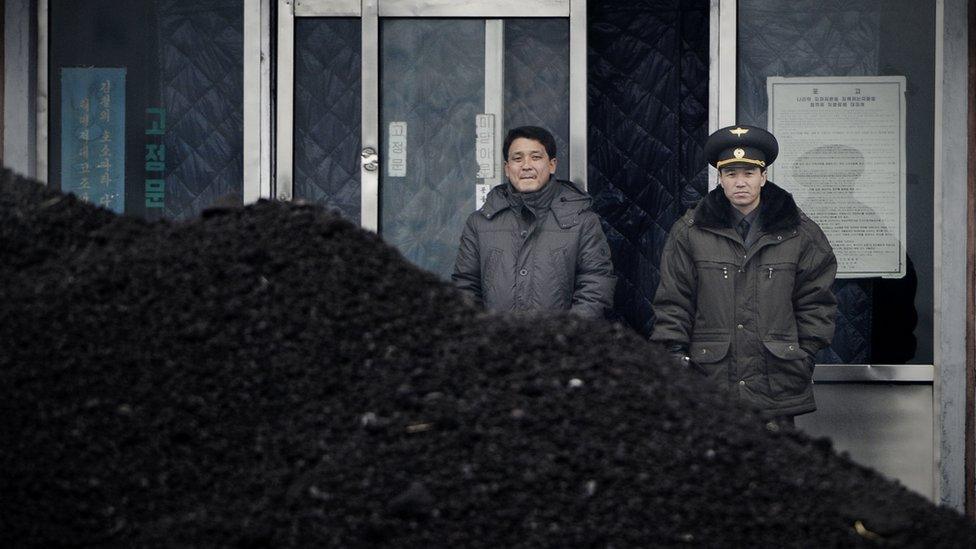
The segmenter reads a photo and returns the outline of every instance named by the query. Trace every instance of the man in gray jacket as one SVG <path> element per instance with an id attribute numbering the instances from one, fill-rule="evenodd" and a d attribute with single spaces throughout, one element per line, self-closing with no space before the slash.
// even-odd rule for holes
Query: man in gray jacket
<path id="1" fill-rule="evenodd" d="M 761 411 L 764 416 L 792 423 L 793 416 L 816 410 L 811 383 L 816 352 L 832 341 L 836 302 L 830 288 L 836 273 L 836 259 L 822 230 L 798 208 L 790 194 L 766 179 L 766 169 L 779 153 L 775 136 L 760 128 L 743 125 L 723 128 L 712 134 L 704 147 L 707 160 L 719 170 L 719 185 L 672 227 L 661 258 L 661 281 L 654 299 L 655 324 L 652 339 L 666 346 L 735 399 Z"/>
<path id="2" fill-rule="evenodd" d="M 590 210 L 591 198 L 571 182 L 557 180 L 552 177 L 556 170 L 556 144 L 551 132 L 539 127 L 523 126 L 510 130 L 504 141 L 505 174 L 510 182 L 490 190 L 483 206 L 468 217 L 462 234 L 452 279 L 456 286 L 491 311 L 553 311 L 566 310 L 588 317 L 602 317 L 611 306 L 615 282 L 608 244 L 597 214 Z"/>

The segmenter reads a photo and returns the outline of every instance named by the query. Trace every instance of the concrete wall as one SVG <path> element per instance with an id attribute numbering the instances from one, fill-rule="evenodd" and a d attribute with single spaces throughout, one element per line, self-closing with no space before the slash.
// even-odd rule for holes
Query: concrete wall
<path id="1" fill-rule="evenodd" d="M 937 239 L 935 252 L 936 262 L 936 295 L 936 332 L 939 338 L 936 354 L 937 434 L 939 439 L 938 478 L 939 502 L 963 512 L 965 503 L 966 342 L 966 313 L 967 209 L 967 160 L 970 148 L 967 140 L 968 76 L 967 0 L 944 0 L 942 17 L 936 22 L 943 25 L 944 37 L 942 44 L 937 45 L 937 68 L 941 57 L 943 72 L 936 74 L 936 112 L 941 111 L 941 119 L 936 119 L 936 179 L 941 196 L 936 196 Z"/>

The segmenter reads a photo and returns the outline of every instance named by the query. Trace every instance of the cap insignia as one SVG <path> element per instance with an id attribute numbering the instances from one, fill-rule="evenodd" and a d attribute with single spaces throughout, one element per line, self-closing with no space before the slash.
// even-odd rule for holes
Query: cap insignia
<path id="1" fill-rule="evenodd" d="M 733 156 L 738 159 L 742 159 L 745 155 L 745 151 L 741 148 L 736 148 L 733 152 Z"/>
<path id="2" fill-rule="evenodd" d="M 729 130 L 730 132 L 738 137 L 740 137 L 745 134 L 748 133 L 749 129 L 745 128 L 736 127 L 735 129 Z"/>

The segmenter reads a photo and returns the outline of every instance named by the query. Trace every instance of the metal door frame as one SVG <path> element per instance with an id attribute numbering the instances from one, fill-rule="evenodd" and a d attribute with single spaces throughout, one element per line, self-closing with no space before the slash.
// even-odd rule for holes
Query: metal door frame
<path id="1" fill-rule="evenodd" d="M 362 149 L 380 151 L 379 102 L 379 17 L 405 17 L 426 18 L 441 17 L 486 19 L 486 42 L 494 45 L 493 51 L 501 51 L 502 27 L 492 21 L 516 17 L 560 17 L 570 19 L 570 114 L 569 174 L 572 180 L 586 188 L 587 161 L 586 78 L 586 0 L 277 0 L 278 18 L 275 172 L 274 183 L 267 196 L 285 200 L 293 199 L 294 65 L 295 61 L 294 36 L 295 19 L 301 17 L 360 17 L 362 22 L 362 128 Z M 361 158 L 361 227 L 376 232 L 379 226 L 379 170 L 365 168 L 372 158 Z M 486 83 L 486 112 L 501 113 L 501 78 L 491 78 Z M 494 56 L 486 54 L 486 73 L 498 77 L 503 71 L 503 60 L 499 54 Z M 495 127 L 496 143 L 501 143 L 501 124 Z M 502 181 L 498 175 L 495 182 Z"/>

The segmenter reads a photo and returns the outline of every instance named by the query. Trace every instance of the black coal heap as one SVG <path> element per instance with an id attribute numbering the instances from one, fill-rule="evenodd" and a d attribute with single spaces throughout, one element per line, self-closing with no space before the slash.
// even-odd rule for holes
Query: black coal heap
<path id="1" fill-rule="evenodd" d="M 790 430 L 769 432 L 756 416 L 732 407 L 626 328 L 561 315 L 537 318 L 484 314 L 435 277 L 413 267 L 379 238 L 318 207 L 263 202 L 244 208 L 207 211 L 199 220 L 183 224 L 149 223 L 112 214 L 4 172 L 0 189 L 0 537 L 1 545 L 445 547 L 858 546 L 973 547 L 976 530 L 971 522 L 832 452 L 830 443 Z"/>

